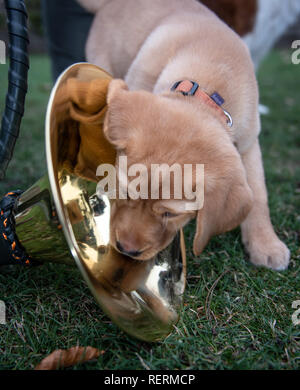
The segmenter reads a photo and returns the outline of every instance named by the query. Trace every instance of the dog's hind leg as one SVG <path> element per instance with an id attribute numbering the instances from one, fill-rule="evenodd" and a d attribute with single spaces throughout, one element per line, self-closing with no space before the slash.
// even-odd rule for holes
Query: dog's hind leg
<path id="1" fill-rule="evenodd" d="M 242 158 L 247 174 L 248 183 L 253 192 L 254 202 L 253 207 L 245 220 L 241 225 L 243 242 L 250 256 L 250 260 L 254 265 L 263 266 L 276 270 L 282 270 L 286 269 L 289 263 L 290 253 L 286 246 L 277 236 L 274 230 L 270 219 L 264 173 L 260 147 L 258 138 L 253 146 L 242 156 Z"/>

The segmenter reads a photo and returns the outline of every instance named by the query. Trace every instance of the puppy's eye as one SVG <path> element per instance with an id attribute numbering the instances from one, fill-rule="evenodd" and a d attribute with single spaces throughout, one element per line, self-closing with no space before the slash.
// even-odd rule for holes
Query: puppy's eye
<path id="1" fill-rule="evenodd" d="M 163 218 L 172 218 L 178 216 L 178 214 L 175 214 L 170 212 L 166 212 L 162 214 Z"/>

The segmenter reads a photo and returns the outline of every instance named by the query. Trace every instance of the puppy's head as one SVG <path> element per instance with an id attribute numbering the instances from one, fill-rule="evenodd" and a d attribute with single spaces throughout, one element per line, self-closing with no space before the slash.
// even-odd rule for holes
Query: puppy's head
<path id="1" fill-rule="evenodd" d="M 211 236 L 233 229 L 245 218 L 252 205 L 252 194 L 246 180 L 246 175 L 240 157 L 222 123 L 212 115 L 212 111 L 200 102 L 191 101 L 192 97 L 186 97 L 173 93 L 158 96 L 145 91 L 130 91 L 122 80 L 113 80 L 110 86 L 108 96 L 108 110 L 104 125 L 104 132 L 109 142 L 114 145 L 118 153 L 116 165 L 118 173 L 120 157 L 126 157 L 128 173 L 132 165 L 146 167 L 146 184 L 142 197 L 133 197 L 128 190 L 136 178 L 132 173 L 127 179 L 127 199 L 122 199 L 118 196 L 112 203 L 111 222 L 111 243 L 118 251 L 140 260 L 146 260 L 151 258 L 171 243 L 178 230 L 193 218 L 197 217 L 197 228 L 194 240 L 194 251 L 196 255 L 202 251 Z M 169 184 L 170 190 L 168 199 L 164 198 L 162 189 L 163 181 L 159 180 L 159 190 L 153 198 L 153 164 L 165 164 L 170 167 L 179 165 L 184 173 L 184 166 L 193 166 L 190 186 L 192 195 L 186 193 L 184 187 L 185 179 L 184 174 L 181 182 L 175 184 L 175 176 L 171 175 Z M 204 176 L 197 175 L 196 164 L 204 164 Z M 124 177 L 118 176 L 117 193 L 124 183 Z M 175 190 L 177 184 L 181 189 L 182 197 L 178 197 Z M 202 193 L 201 197 L 197 192 L 200 187 Z M 200 206 L 194 207 L 196 199 Z M 138 184 L 141 191 L 142 184 Z"/>

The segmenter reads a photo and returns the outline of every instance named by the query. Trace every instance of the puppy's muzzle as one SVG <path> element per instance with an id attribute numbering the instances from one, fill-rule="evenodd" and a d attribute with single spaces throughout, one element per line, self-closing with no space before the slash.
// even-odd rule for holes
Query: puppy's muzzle
<path id="1" fill-rule="evenodd" d="M 124 247 L 120 241 L 117 241 L 116 244 L 118 250 L 122 253 L 128 256 L 133 257 L 137 257 L 141 255 L 142 253 L 142 251 L 126 249 Z"/>

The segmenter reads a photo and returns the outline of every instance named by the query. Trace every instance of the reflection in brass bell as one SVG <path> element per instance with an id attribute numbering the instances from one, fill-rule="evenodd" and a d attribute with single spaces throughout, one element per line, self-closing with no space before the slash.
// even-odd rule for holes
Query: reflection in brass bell
<path id="1" fill-rule="evenodd" d="M 177 320 L 185 285 L 185 248 L 182 230 L 175 238 L 171 245 L 151 260 L 147 261 L 134 260 L 119 253 L 109 244 L 110 214 L 110 200 L 105 196 L 100 197 L 96 192 L 96 183 L 81 175 L 75 170 L 69 169 L 65 161 L 65 142 L 72 142 L 66 136 L 62 137 L 61 129 L 58 125 L 62 107 L 59 100 L 63 89 L 71 79 L 83 82 L 111 81 L 111 76 L 96 66 L 86 63 L 71 65 L 61 76 L 53 89 L 48 106 L 46 121 L 46 147 L 48 174 L 20 196 L 15 211 L 16 232 L 20 242 L 31 257 L 41 262 L 52 262 L 72 264 L 75 262 L 93 294 L 105 313 L 123 330 L 133 336 L 146 341 L 156 341 L 165 338 L 172 330 Z"/>

